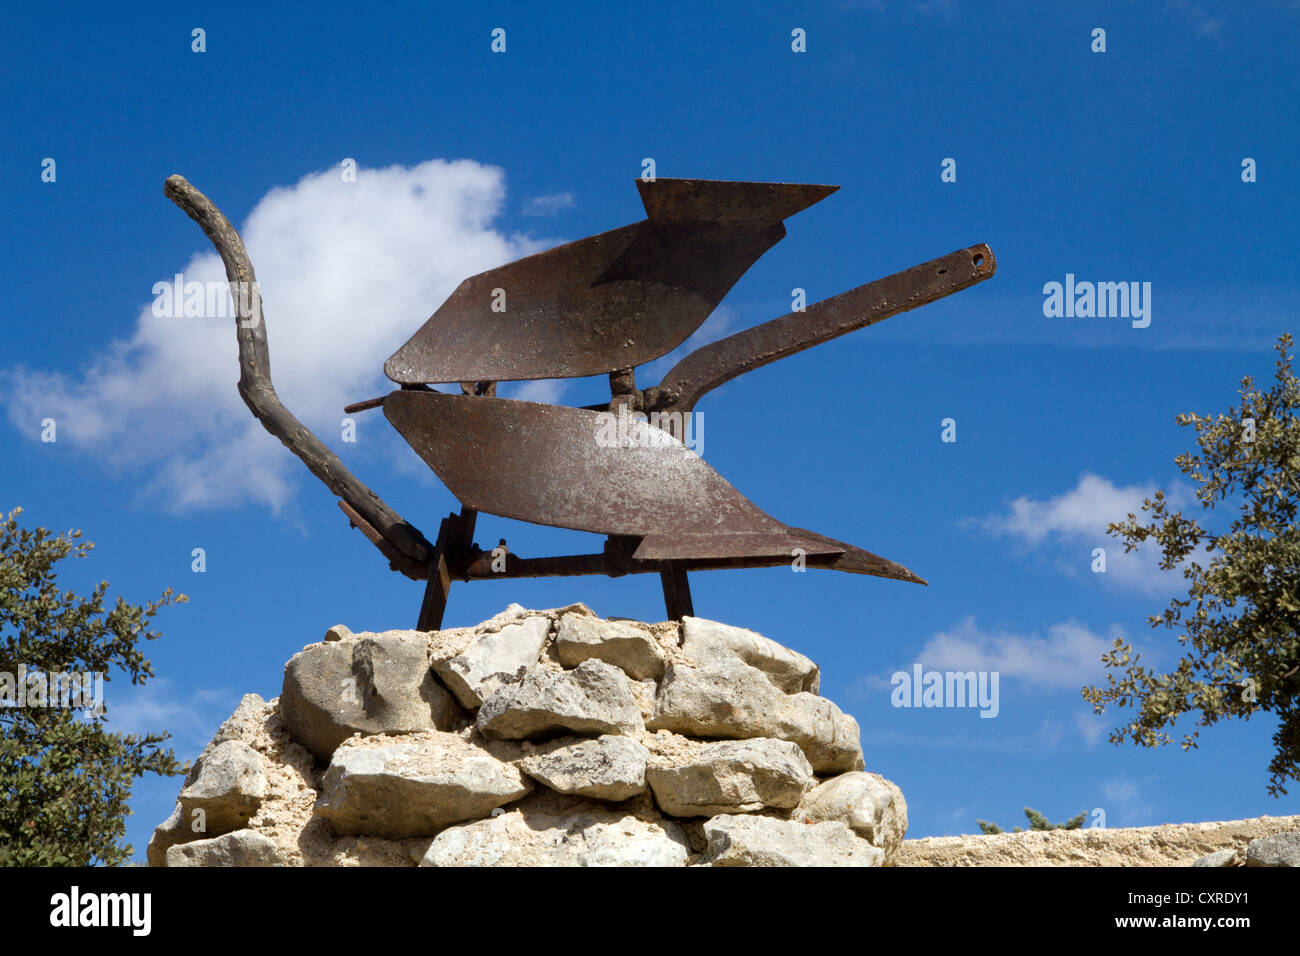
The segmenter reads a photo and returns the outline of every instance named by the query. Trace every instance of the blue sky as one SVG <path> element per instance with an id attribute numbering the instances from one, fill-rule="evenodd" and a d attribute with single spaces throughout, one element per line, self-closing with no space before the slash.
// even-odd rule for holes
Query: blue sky
<path id="1" fill-rule="evenodd" d="M 782 521 L 849 541 L 912 567 L 930 586 L 784 568 L 693 575 L 697 614 L 753 628 L 820 662 L 824 692 L 861 721 L 867 766 L 900 784 L 909 802 L 912 836 L 972 832 L 977 817 L 1016 825 L 1026 804 L 1056 819 L 1101 807 L 1110 827 L 1298 812 L 1300 801 L 1265 794 L 1272 721 L 1214 726 L 1194 753 L 1115 748 L 1104 738 L 1127 711 L 1093 718 L 1078 689 L 1101 678 L 1100 654 L 1118 634 L 1135 640 L 1154 664 L 1177 660 L 1174 638 L 1146 625 L 1179 584 L 1102 533 L 1153 488 L 1178 486 L 1174 457 L 1193 442 L 1175 414 L 1227 410 L 1242 376 L 1272 377 L 1272 341 L 1295 326 L 1300 297 L 1297 76 L 1300 3 L 878 3 L 770 4 L 372 5 L 305 12 L 226 4 L 141 4 L 129 17 L 94 4 L 26 4 L 4 16 L 2 181 L 5 351 L 0 360 L 0 507 L 23 506 L 29 524 L 83 528 L 97 550 L 62 579 L 82 591 L 101 578 L 138 603 L 173 585 L 191 602 L 159 616 L 164 638 L 147 648 L 158 676 L 143 692 L 114 681 L 106 698 L 119 726 L 171 730 L 179 756 L 192 758 L 244 692 L 278 695 L 284 660 L 336 623 L 367 631 L 413 626 L 421 587 L 394 574 L 293 457 L 255 424 L 235 395 L 234 331 L 220 319 L 151 317 L 154 282 L 222 276 L 200 231 L 161 194 L 165 176 L 180 172 L 215 200 L 245 234 L 262 285 L 274 375 L 282 396 L 374 489 L 429 535 L 456 502 L 375 411 L 357 416 L 358 442 L 340 443 L 341 405 L 385 392 L 382 363 L 465 277 L 519 256 L 643 218 L 633 181 L 651 156 L 659 176 L 841 184 L 842 190 L 787 222 L 788 236 L 747 272 L 692 344 L 787 313 L 794 286 L 816 300 L 979 241 L 994 248 L 999 270 L 983 285 L 737 379 L 704 399 L 706 461 Z M 603 616 L 663 617 L 657 582 L 637 576 L 457 585 L 446 623 L 475 624 L 513 601 L 540 608 L 583 600 Z M 1000 713 L 891 708 L 889 674 L 918 662 L 928 669 L 976 666 L 1000 672 Z M 1080 280 L 1151 282 L 1151 322 L 1044 317 L 1043 286 L 1070 273 Z M 477 538 L 530 556 L 595 550 L 599 538 L 481 516 Z M 172 807 L 177 780 L 139 783 L 128 835 L 139 850 Z M 577 405 L 602 399 L 603 380 L 511 386 L 502 393 Z M 1088 570 L 1097 546 L 1109 548 L 1108 573 Z M 39 441 L 44 417 L 58 421 L 58 441 Z M 494 27 L 506 29 L 506 53 L 489 51 Z M 942 419 L 957 420 L 957 442 L 940 441 Z M 206 30 L 206 53 L 191 51 L 192 28 Z M 940 182 L 946 157 L 957 160 L 957 182 Z M 791 51 L 792 29 L 806 30 L 807 52 Z M 1257 182 L 1242 183 L 1243 158 L 1256 160 Z M 345 158 L 359 165 L 357 183 L 341 182 Z M 1090 51 L 1095 27 L 1106 29 L 1106 52 Z M 56 181 L 41 181 L 44 158 L 56 160 Z M 208 570 L 190 571 L 199 546 Z"/>

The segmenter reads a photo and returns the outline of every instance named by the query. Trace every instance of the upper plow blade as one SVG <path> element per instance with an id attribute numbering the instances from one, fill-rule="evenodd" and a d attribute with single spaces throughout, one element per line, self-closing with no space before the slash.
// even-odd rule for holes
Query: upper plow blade
<path id="1" fill-rule="evenodd" d="M 399 384 L 419 384 L 583 377 L 642 365 L 671 351 L 699 327 L 751 265 L 786 234 L 782 219 L 821 199 L 836 187 L 794 184 L 659 180 L 639 185 L 649 219 L 530 256 L 465 280 L 414 336 L 386 361 L 385 374 Z"/>

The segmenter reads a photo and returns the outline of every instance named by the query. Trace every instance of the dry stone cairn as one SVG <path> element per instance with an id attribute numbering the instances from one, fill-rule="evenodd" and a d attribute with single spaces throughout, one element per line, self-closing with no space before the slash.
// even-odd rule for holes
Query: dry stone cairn
<path id="1" fill-rule="evenodd" d="M 581 604 L 533 612 L 516 605 L 474 628 L 354 634 L 339 625 L 287 662 L 281 696 L 269 702 L 248 694 L 197 760 L 167 821 L 157 828 L 147 850 L 150 866 L 334 865 L 521 866 L 559 865 L 891 866 L 907 830 L 907 807 L 897 785 L 864 770 L 858 723 L 819 693 L 820 673 L 813 661 L 752 631 L 694 617 L 654 624 L 600 618 Z"/>

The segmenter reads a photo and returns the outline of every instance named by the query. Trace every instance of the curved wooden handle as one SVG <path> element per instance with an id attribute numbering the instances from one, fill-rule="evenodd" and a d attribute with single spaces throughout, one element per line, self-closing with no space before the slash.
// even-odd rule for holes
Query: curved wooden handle
<path id="1" fill-rule="evenodd" d="M 174 174 L 166 179 L 164 194 L 201 227 L 223 261 L 235 306 L 240 370 L 238 391 L 254 416 L 310 469 L 347 507 L 343 510 L 363 520 L 389 547 L 375 541 L 395 569 L 413 577 L 424 577 L 433 558 L 433 547 L 420 531 L 405 521 L 376 494 L 350 472 L 327 446 L 282 404 L 271 382 L 268 346 L 256 276 L 240 235 L 216 205 L 182 176 Z"/>

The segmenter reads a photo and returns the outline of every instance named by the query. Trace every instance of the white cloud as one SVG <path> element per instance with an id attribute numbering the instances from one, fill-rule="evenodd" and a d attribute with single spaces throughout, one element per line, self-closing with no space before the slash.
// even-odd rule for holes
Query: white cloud
<path id="1" fill-rule="evenodd" d="M 572 208 L 576 205 L 575 195 L 571 192 L 566 191 L 550 194 L 541 195 L 529 198 L 522 206 L 522 214 L 526 216 L 541 217 L 554 215 L 564 210 Z"/>
<path id="2" fill-rule="evenodd" d="M 285 405 L 328 443 L 338 432 L 344 404 L 388 391 L 382 362 L 415 331 L 464 278 L 543 248 L 548 244 L 493 229 L 505 199 L 504 172 L 475 162 L 431 160 L 416 166 L 358 170 L 355 182 L 344 183 L 336 170 L 307 175 L 293 186 L 272 189 L 257 203 L 240 229 L 256 271 L 263 297 L 274 383 Z M 136 476 L 152 503 L 173 510 L 262 503 L 277 511 L 288 504 L 306 471 L 251 415 L 234 389 L 238 373 L 235 331 L 230 318 L 158 318 L 146 304 L 138 310 L 133 332 L 123 340 L 92 344 L 98 355 L 80 375 L 12 367 L 0 371 L 0 391 L 14 423 L 26 427 L 47 417 L 57 420 L 58 439 L 98 456 L 111 469 Z M 189 241 L 204 249 L 182 264 L 185 281 L 224 283 L 224 269 L 195 227 Z M 141 290 L 141 299 L 152 301 L 152 282 Z"/>
<path id="3" fill-rule="evenodd" d="M 1099 678 L 1103 670 L 1101 658 L 1113 645 L 1114 635 L 1104 637 L 1095 633 L 1081 623 L 1071 620 L 1050 625 L 1045 636 L 1017 634 L 999 630 L 980 629 L 972 616 L 950 630 L 936 633 L 914 658 L 925 670 L 946 671 L 998 671 L 1001 679 L 1016 678 L 1041 686 L 1078 688 Z"/>
<path id="4" fill-rule="evenodd" d="M 1007 680 L 1015 679 L 1048 691 L 1070 691 L 1074 705 L 1063 718 L 1045 714 L 1034 734 L 1011 737 L 946 738 L 942 746 L 969 746 L 975 749 L 1056 749 L 1072 729 L 1092 750 L 1113 726 L 1105 715 L 1096 715 L 1077 695 L 1081 687 L 1102 685 L 1107 671 L 1101 658 L 1112 649 L 1116 637 L 1126 636 L 1118 625 L 1111 626 L 1104 635 L 1073 619 L 1049 625 L 1045 634 L 1013 632 L 997 628 L 981 628 L 971 616 L 955 626 L 935 633 L 909 663 L 889 671 L 864 675 L 851 684 L 850 697 L 860 699 L 889 696 L 893 691 L 892 674 L 900 670 L 910 674 L 917 663 L 924 671 L 997 672 L 1004 701 Z M 1138 643 L 1137 648 L 1144 656 L 1155 653 Z"/>
<path id="5" fill-rule="evenodd" d="M 983 524 L 990 530 L 1022 538 L 1032 544 L 1039 544 L 1051 535 L 1092 536 L 1104 535 L 1107 523 L 1122 520 L 1128 513 L 1141 514 L 1141 501 L 1155 493 L 1154 485 L 1117 486 L 1101 476 L 1083 473 L 1075 488 L 1059 496 L 1041 501 L 1022 496 L 1012 501 L 1007 513 L 987 519 Z"/>
<path id="6" fill-rule="evenodd" d="M 1176 588 L 1183 579 L 1178 571 L 1162 571 L 1159 566 L 1161 548 L 1153 541 L 1146 542 L 1136 551 L 1125 553 L 1122 540 L 1105 532 L 1109 523 L 1122 521 L 1131 513 L 1143 518 L 1142 502 L 1156 493 L 1155 484 L 1119 486 L 1100 476 L 1083 473 L 1074 488 L 1055 497 L 1040 500 L 1024 496 L 1016 497 L 1002 513 L 967 522 L 992 534 L 1013 538 L 1034 549 L 1049 548 L 1056 554 L 1060 568 L 1074 575 L 1091 574 L 1094 548 L 1106 549 L 1106 572 L 1095 577 L 1148 593 L 1157 594 Z M 1200 510 L 1191 490 L 1179 481 L 1166 488 L 1167 499 L 1174 509 Z"/>

